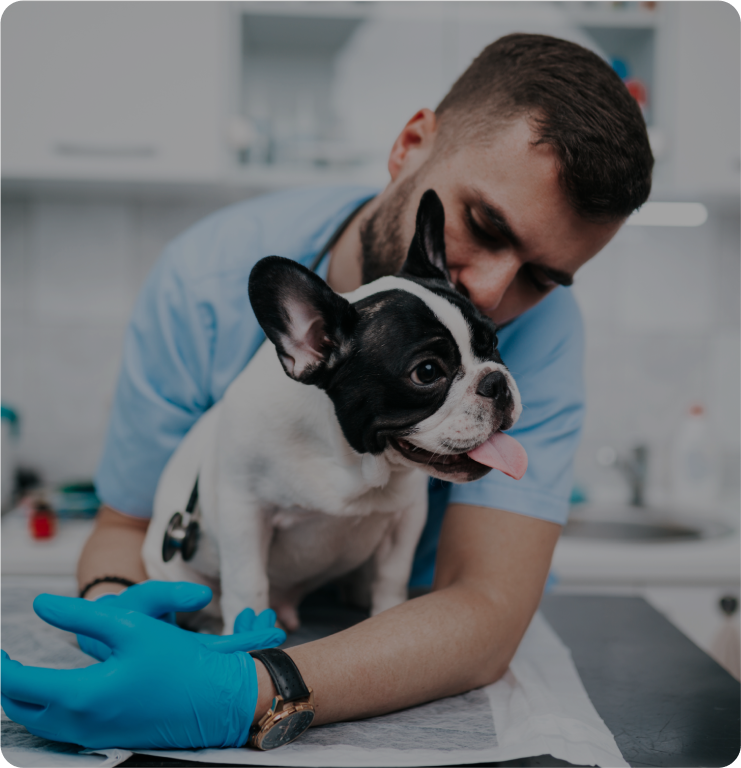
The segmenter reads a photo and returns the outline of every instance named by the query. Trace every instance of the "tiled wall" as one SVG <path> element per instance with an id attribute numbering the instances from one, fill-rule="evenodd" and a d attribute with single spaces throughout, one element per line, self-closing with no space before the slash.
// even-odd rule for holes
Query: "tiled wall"
<path id="1" fill-rule="evenodd" d="M 18 453 L 24 463 L 38 467 L 51 482 L 92 476 L 104 436 L 126 321 L 138 289 L 163 245 L 173 236 L 224 202 L 216 199 L 200 201 L 47 196 L 4 198 L 2 209 L 2 399 L 20 410 L 23 421 Z M 608 248 L 581 271 L 575 289 L 587 323 L 588 419 L 577 462 L 577 476 L 594 497 L 623 498 L 628 491 L 615 470 L 601 468 L 594 459 L 595 450 L 608 443 L 621 452 L 642 441 L 651 449 L 651 493 L 658 499 L 666 489 L 668 450 L 684 410 L 694 401 L 705 403 L 723 453 L 726 495 L 737 495 L 739 455 L 739 213 L 721 204 L 710 207 L 709 221 L 699 228 L 624 228 Z"/>
<path id="2" fill-rule="evenodd" d="M 105 432 L 108 413 L 120 363 L 121 346 L 126 323 L 140 286 L 165 242 L 220 204 L 80 198 L 39 197 L 30 199 L 4 198 L 2 208 L 2 400 L 21 413 L 21 437 L 17 448 L 19 461 L 42 471 L 44 478 L 51 482 L 93 477 Z"/>

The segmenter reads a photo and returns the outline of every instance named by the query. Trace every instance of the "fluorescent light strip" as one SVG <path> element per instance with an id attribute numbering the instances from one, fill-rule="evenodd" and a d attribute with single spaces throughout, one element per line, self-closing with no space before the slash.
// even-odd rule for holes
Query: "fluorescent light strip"
<path id="1" fill-rule="evenodd" d="M 702 225 L 707 220 L 708 214 L 706 207 L 700 203 L 654 202 L 648 202 L 638 211 L 632 214 L 627 221 L 627 225 L 640 226 L 696 227 Z"/>

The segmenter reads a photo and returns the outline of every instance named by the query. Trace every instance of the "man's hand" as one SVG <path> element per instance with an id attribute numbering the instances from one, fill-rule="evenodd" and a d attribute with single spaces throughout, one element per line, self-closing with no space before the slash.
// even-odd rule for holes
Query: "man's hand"
<path id="1" fill-rule="evenodd" d="M 212 591 L 205 586 L 187 582 L 172 582 L 148 581 L 128 588 L 117 595 L 103 595 L 96 602 L 139 612 L 156 619 L 163 619 L 174 626 L 176 612 L 188 612 L 203 609 L 212 600 Z M 250 650 L 275 646 L 285 641 L 285 632 L 275 628 L 276 615 L 272 610 L 265 610 L 257 617 L 251 608 L 246 608 L 237 618 L 235 625 L 235 635 L 224 637 L 202 634 L 195 635 L 201 643 L 213 646 L 218 645 L 220 650 L 228 650 L 231 642 L 235 648 L 241 647 L 240 633 L 251 633 L 252 643 Z M 83 634 L 78 634 L 77 638 L 80 647 L 84 652 L 100 661 L 104 661 L 111 655 L 111 648 L 102 642 Z"/>
<path id="2" fill-rule="evenodd" d="M 246 744 L 257 701 L 256 664 L 246 651 L 256 648 L 254 633 L 248 632 L 204 643 L 198 635 L 117 605 L 111 601 L 92 602 L 77 598 L 41 595 L 34 602 L 34 609 L 41 618 L 56 627 L 93 638 L 113 650 L 106 661 L 82 669 L 58 670 L 24 666 L 2 653 L 2 705 L 9 717 L 26 726 L 31 733 L 52 740 L 75 743 L 90 748 L 172 748 L 237 747 Z"/>

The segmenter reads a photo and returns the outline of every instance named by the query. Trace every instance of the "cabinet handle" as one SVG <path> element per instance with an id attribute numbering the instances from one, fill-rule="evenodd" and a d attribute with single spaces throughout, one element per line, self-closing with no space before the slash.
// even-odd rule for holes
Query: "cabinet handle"
<path id="1" fill-rule="evenodd" d="M 153 145 L 121 145 L 89 144 L 69 142 L 57 142 L 54 147 L 54 151 L 60 155 L 71 157 L 103 158 L 140 159 L 153 158 L 157 153 L 157 148 Z"/>
<path id="2" fill-rule="evenodd" d="M 732 616 L 736 611 L 738 607 L 738 599 L 733 596 L 725 596 L 720 599 L 719 604 L 723 613 L 727 616 Z"/>

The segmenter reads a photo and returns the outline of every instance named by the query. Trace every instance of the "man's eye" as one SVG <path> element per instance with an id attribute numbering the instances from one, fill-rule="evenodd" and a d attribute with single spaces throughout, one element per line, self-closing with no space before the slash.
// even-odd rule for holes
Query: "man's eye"
<path id="1" fill-rule="evenodd" d="M 504 241 L 499 233 L 486 230 L 478 224 L 473 216 L 472 212 L 469 209 L 466 214 L 469 227 L 475 238 L 486 243 L 489 247 L 498 245 Z"/>
<path id="2" fill-rule="evenodd" d="M 420 386 L 427 386 L 437 381 L 443 376 L 443 372 L 437 364 L 431 361 L 425 361 L 417 366 L 412 372 L 410 377 L 413 382 Z"/>

